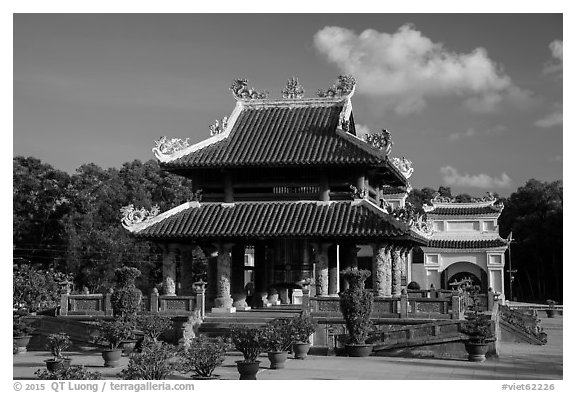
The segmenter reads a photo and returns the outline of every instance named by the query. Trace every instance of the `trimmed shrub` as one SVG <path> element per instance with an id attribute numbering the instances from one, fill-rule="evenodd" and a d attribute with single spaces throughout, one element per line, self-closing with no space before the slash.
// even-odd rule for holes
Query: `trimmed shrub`
<path id="1" fill-rule="evenodd" d="M 100 372 L 90 372 L 85 369 L 83 365 L 74 365 L 66 369 L 60 368 L 52 372 L 45 369 L 39 369 L 34 373 L 39 379 L 46 380 L 100 380 L 102 376 Z"/>
<path id="2" fill-rule="evenodd" d="M 263 327 L 263 338 L 265 342 L 265 350 L 268 351 L 279 352 L 288 350 L 292 344 L 294 332 L 292 321 L 288 319 L 279 318 L 267 323 L 267 325 Z"/>
<path id="3" fill-rule="evenodd" d="M 200 335 L 192 340 L 189 347 L 181 351 L 182 363 L 180 370 L 184 373 L 193 372 L 198 376 L 207 378 L 211 377 L 215 369 L 223 362 L 227 347 L 227 345 L 222 338 L 210 339 Z"/>
<path id="4" fill-rule="evenodd" d="M 111 303 L 114 315 L 117 317 L 127 318 L 134 317 L 139 310 L 142 299 L 142 294 L 140 290 L 135 287 L 135 279 L 140 276 L 140 272 L 137 268 L 123 267 L 115 270 L 115 289 L 111 296 Z"/>
<path id="5" fill-rule="evenodd" d="M 295 342 L 309 343 L 310 336 L 316 331 L 317 324 L 316 323 L 311 316 L 307 314 L 304 314 L 299 316 L 294 317 L 291 322 L 292 328 L 292 341 Z"/>
<path id="6" fill-rule="evenodd" d="M 372 326 L 370 319 L 373 305 L 373 294 L 364 288 L 365 280 L 371 275 L 370 271 L 353 268 L 348 268 L 340 273 L 349 283 L 351 286 L 340 294 L 340 309 L 343 315 L 348 332 L 349 344 L 364 344 L 367 338 Z"/>
<path id="7" fill-rule="evenodd" d="M 251 328 L 241 325 L 233 325 L 230 330 L 230 337 L 235 349 L 239 351 L 243 354 L 245 362 L 255 362 L 260 354 L 266 350 L 266 343 L 262 328 Z"/>
<path id="8" fill-rule="evenodd" d="M 177 369 L 177 365 L 174 358 L 177 352 L 174 346 L 161 342 L 156 342 L 149 340 L 145 340 L 141 353 L 132 353 L 127 367 L 118 375 L 121 379 L 128 380 L 163 380 Z"/>
<path id="9" fill-rule="evenodd" d="M 156 314 L 149 313 L 145 314 L 140 314 L 136 316 L 134 321 L 136 328 L 143 331 L 145 337 L 153 341 L 157 341 L 160 336 L 166 331 L 172 328 L 172 321 L 170 317 L 163 316 Z"/>

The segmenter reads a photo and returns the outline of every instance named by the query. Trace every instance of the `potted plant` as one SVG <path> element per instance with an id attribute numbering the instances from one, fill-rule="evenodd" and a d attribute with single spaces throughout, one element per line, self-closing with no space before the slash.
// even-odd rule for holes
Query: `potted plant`
<path id="1" fill-rule="evenodd" d="M 133 331 L 133 327 L 129 320 L 118 318 L 112 321 L 101 321 L 99 324 L 99 333 L 98 340 L 101 344 L 105 344 L 109 348 L 102 350 L 102 356 L 105 362 L 104 366 L 109 367 L 118 367 L 122 353 L 122 351 L 119 347 L 122 342 L 132 337 Z"/>
<path id="2" fill-rule="evenodd" d="M 27 353 L 27 346 L 31 338 L 31 334 L 35 329 L 31 327 L 29 322 L 23 319 L 22 313 L 20 314 L 15 314 L 13 320 L 13 340 L 17 348 L 17 354 Z"/>
<path id="3" fill-rule="evenodd" d="M 45 360 L 46 364 L 46 368 L 51 372 L 55 371 L 60 368 L 66 369 L 70 367 L 70 358 L 65 358 L 63 355 L 63 351 L 69 348 L 72 343 L 68 335 L 63 332 L 58 333 L 49 335 L 46 347 L 50 351 L 54 358 Z"/>
<path id="4" fill-rule="evenodd" d="M 462 331 L 470 337 L 464 341 L 465 347 L 468 354 L 468 360 L 475 362 L 483 362 L 486 358 L 485 356 L 489 348 L 489 344 L 495 341 L 492 331 L 490 317 L 480 312 L 480 302 L 477 297 L 473 297 L 473 302 L 472 311 L 466 315 L 466 321 L 462 327 Z"/>
<path id="5" fill-rule="evenodd" d="M 366 340 L 371 329 L 371 325 L 370 316 L 372 311 L 373 301 L 373 294 L 365 289 L 365 281 L 372 273 L 367 270 L 360 270 L 357 268 L 349 268 L 340 272 L 342 277 L 347 280 L 349 284 L 349 288 L 340 293 L 340 309 L 343 315 L 348 333 L 348 343 L 345 345 L 348 355 L 352 357 L 362 357 L 369 356 L 372 351 L 372 344 L 366 344 Z"/>
<path id="6" fill-rule="evenodd" d="M 98 372 L 90 372 L 86 370 L 84 366 L 80 365 L 78 366 L 71 366 L 67 369 L 59 368 L 54 371 L 43 370 L 39 369 L 34 373 L 39 379 L 44 380 L 98 380 L 102 379 L 102 375 Z"/>
<path id="7" fill-rule="evenodd" d="M 181 350 L 182 365 L 180 369 L 183 373 L 194 372 L 194 379 L 214 379 L 213 372 L 223 362 L 226 351 L 227 345 L 220 336 L 216 339 L 211 339 L 203 336 L 199 336 L 191 340 L 189 347 Z"/>
<path id="8" fill-rule="evenodd" d="M 293 340 L 292 348 L 296 359 L 305 359 L 311 346 L 310 337 L 316 330 L 316 323 L 308 313 L 294 317 L 291 322 L 292 328 L 292 342 Z"/>
<path id="9" fill-rule="evenodd" d="M 139 353 L 133 353 L 130 357 L 129 363 L 119 374 L 120 378 L 126 380 L 163 380 L 173 373 L 177 368 L 176 356 L 177 352 L 174 346 L 160 341 L 155 342 L 146 338 L 143 343 L 142 351 Z"/>
<path id="10" fill-rule="evenodd" d="M 170 317 L 162 316 L 157 314 L 147 313 L 137 315 L 134 321 L 135 323 L 135 327 L 143 332 L 144 336 L 155 342 L 158 341 L 159 337 L 166 331 L 172 327 L 172 321 Z"/>
<path id="11" fill-rule="evenodd" d="M 558 314 L 558 312 L 555 307 L 557 303 L 556 301 L 550 299 L 546 300 L 546 301 L 548 305 L 548 309 L 546 309 L 546 313 L 548 318 L 555 318 Z"/>
<path id="12" fill-rule="evenodd" d="M 292 343 L 293 330 L 291 320 L 287 319 L 275 319 L 267 324 L 263 329 L 263 334 L 265 345 L 271 365 L 270 366 L 271 369 L 279 369 L 284 368 L 288 353 L 288 351 Z"/>
<path id="13" fill-rule="evenodd" d="M 257 380 L 256 375 L 259 369 L 260 361 L 257 360 L 258 356 L 265 350 L 265 344 L 262 328 L 252 328 L 240 325 L 233 325 L 230 330 L 230 337 L 235 349 L 239 351 L 243 354 L 244 360 L 236 361 L 238 371 L 239 371 L 241 380 Z"/>

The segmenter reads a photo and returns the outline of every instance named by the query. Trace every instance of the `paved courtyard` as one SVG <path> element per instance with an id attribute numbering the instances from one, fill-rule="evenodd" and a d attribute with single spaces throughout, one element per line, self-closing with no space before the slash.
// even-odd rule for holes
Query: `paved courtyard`
<path id="1" fill-rule="evenodd" d="M 475 363 L 458 360 L 377 357 L 359 358 L 310 356 L 305 360 L 288 359 L 285 369 L 277 370 L 268 369 L 269 361 L 265 356 L 262 357 L 261 370 L 258 375 L 258 380 L 448 380 L 452 379 L 519 380 L 557 380 L 563 378 L 563 363 L 562 344 L 563 318 L 549 319 L 541 315 L 543 327 L 548 335 L 548 344 L 541 346 L 519 343 L 502 342 L 500 357 L 496 359 L 489 359 L 483 363 Z M 35 378 L 34 371 L 45 366 L 43 360 L 50 357 L 47 352 L 32 352 L 14 356 L 14 366 L 13 371 L 14 379 L 22 379 Z M 117 374 L 122 368 L 105 368 L 99 352 L 92 353 L 72 353 L 72 364 L 83 364 L 91 371 L 100 371 L 106 379 L 117 379 Z M 224 364 L 214 372 L 222 379 L 239 379 L 234 361 L 241 360 L 241 356 L 227 356 Z M 184 379 L 189 377 L 175 375 L 173 379 Z M 128 358 L 122 358 L 122 365 L 127 364 Z"/>

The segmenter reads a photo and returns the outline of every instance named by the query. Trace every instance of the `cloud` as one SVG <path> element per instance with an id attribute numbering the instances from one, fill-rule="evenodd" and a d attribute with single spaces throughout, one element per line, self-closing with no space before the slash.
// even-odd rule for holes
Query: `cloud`
<path id="1" fill-rule="evenodd" d="M 451 141 L 459 140 L 459 139 L 467 137 L 471 137 L 481 135 L 492 135 L 501 134 L 509 129 L 505 126 L 500 124 L 493 127 L 480 131 L 478 131 L 474 128 L 470 128 L 463 132 L 458 133 L 458 132 L 450 134 L 448 138 Z"/>
<path id="2" fill-rule="evenodd" d="M 356 134 L 359 136 L 363 136 L 363 135 L 371 133 L 371 131 L 369 127 L 368 126 L 356 123 L 355 126 L 356 130 Z"/>
<path id="3" fill-rule="evenodd" d="M 534 124 L 538 127 L 544 128 L 548 128 L 558 126 L 562 126 L 563 122 L 563 114 L 562 110 L 557 110 L 536 121 Z"/>
<path id="4" fill-rule="evenodd" d="M 555 40 L 549 44 L 549 48 L 553 59 L 546 64 L 544 69 L 544 73 L 549 74 L 559 74 L 560 77 L 562 77 L 563 69 L 563 41 L 559 40 Z"/>
<path id="5" fill-rule="evenodd" d="M 509 188 L 512 182 L 510 177 L 505 173 L 501 174 L 500 178 L 492 177 L 486 174 L 470 175 L 468 174 L 460 175 L 456 169 L 450 166 L 441 167 L 441 172 L 443 176 L 444 183 L 449 186 L 459 186 L 479 188 L 489 189 L 498 188 Z"/>
<path id="6" fill-rule="evenodd" d="M 436 43 L 407 23 L 393 33 L 379 32 L 373 29 L 368 29 L 359 34 L 347 28 L 332 26 L 325 27 L 317 32 L 313 38 L 316 49 L 345 73 L 353 74 L 358 83 L 357 93 L 378 96 L 399 114 L 413 113 L 424 108 L 431 97 L 454 96 L 463 98 L 467 107 L 475 111 L 482 112 L 492 111 L 504 101 L 522 101 L 530 98 L 531 93 L 515 86 L 499 65 L 489 58 L 485 48 L 477 48 L 468 53 L 457 53 L 449 50 L 441 43 Z"/>

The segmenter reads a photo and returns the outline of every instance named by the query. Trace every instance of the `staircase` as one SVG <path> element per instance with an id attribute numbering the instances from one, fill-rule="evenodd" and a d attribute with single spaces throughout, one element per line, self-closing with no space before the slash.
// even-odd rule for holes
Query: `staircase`
<path id="1" fill-rule="evenodd" d="M 281 305 L 283 306 L 273 306 L 263 309 L 259 309 L 243 311 L 238 311 L 234 313 L 227 314 L 215 313 L 207 313 L 202 323 L 199 328 L 199 333 L 209 337 L 225 336 L 229 331 L 231 326 L 237 324 L 253 327 L 257 327 L 262 326 L 275 319 L 282 318 L 291 318 L 301 314 L 301 306 Z"/>

